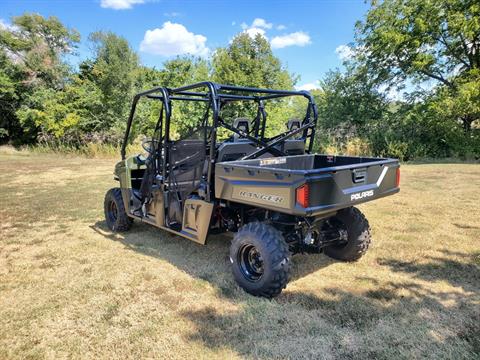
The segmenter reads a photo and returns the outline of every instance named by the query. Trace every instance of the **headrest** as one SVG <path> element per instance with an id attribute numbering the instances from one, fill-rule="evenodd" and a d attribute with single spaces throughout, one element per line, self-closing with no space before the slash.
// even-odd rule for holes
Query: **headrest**
<path id="1" fill-rule="evenodd" d="M 298 119 L 289 119 L 287 123 L 287 129 L 290 131 L 297 129 L 301 127 L 301 121 Z"/>
<path id="2" fill-rule="evenodd" d="M 233 127 L 244 132 L 248 133 L 250 129 L 250 120 L 247 118 L 236 118 L 233 123 Z"/>

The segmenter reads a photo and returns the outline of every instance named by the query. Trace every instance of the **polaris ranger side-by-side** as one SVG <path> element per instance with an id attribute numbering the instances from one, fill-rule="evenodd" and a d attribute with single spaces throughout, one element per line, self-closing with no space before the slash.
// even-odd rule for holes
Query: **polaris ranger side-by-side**
<path id="1" fill-rule="evenodd" d="M 121 154 L 123 159 L 115 166 L 115 177 L 121 185 L 107 192 L 104 204 L 107 226 L 114 231 L 127 231 L 135 218 L 142 221 L 204 245 L 209 233 L 234 232 L 230 250 L 230 258 L 235 279 L 242 288 L 255 296 L 276 297 L 288 283 L 291 254 L 306 252 L 322 252 L 333 258 L 346 261 L 358 260 L 366 251 L 371 239 L 369 226 L 365 217 L 354 205 L 399 192 L 399 162 L 394 159 L 340 156 L 312 154 L 317 112 L 313 97 L 307 91 L 290 91 L 250 88 L 204 82 L 174 89 L 160 87 L 135 95 L 127 125 Z M 152 136 L 142 142 L 146 155 L 126 156 L 126 147 L 129 140 L 136 109 L 140 98 L 160 102 L 160 112 Z M 289 97 L 304 97 L 306 105 L 305 114 L 301 120 L 285 119 L 287 130 L 272 137 L 266 137 L 267 114 L 264 108 L 268 102 L 274 103 Z M 173 110 L 182 102 L 190 102 L 203 107 L 201 112 L 192 112 L 191 127 L 180 135 L 172 133 Z M 229 104 L 244 104 L 257 109 L 255 118 L 230 118 L 225 110 Z"/>

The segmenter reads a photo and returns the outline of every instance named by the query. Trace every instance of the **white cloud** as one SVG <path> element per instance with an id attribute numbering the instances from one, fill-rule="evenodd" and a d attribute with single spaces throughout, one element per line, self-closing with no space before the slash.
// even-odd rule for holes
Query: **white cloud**
<path id="1" fill-rule="evenodd" d="M 236 21 L 232 21 L 231 25 L 234 26 L 236 25 Z"/>
<path id="2" fill-rule="evenodd" d="M 121 10 L 130 9 L 135 5 L 139 4 L 143 4 L 146 0 L 101 0 L 100 4 L 102 8 L 109 8 L 117 10 Z"/>
<path id="3" fill-rule="evenodd" d="M 343 44 L 341 45 L 340 45 L 335 49 L 335 53 L 337 54 L 340 59 L 340 60 L 345 61 L 351 59 L 355 54 L 355 50 L 351 47 L 347 45 Z"/>
<path id="4" fill-rule="evenodd" d="M 0 19 L 0 29 L 5 30 L 11 31 L 15 31 L 18 30 L 18 27 L 9 23 L 3 19 L 1 17 Z"/>
<path id="5" fill-rule="evenodd" d="M 287 27 L 285 25 L 281 24 L 277 26 L 276 25 L 276 29 L 280 31 L 283 30 L 285 30 Z"/>
<path id="6" fill-rule="evenodd" d="M 255 27 L 251 28 L 248 28 L 243 31 L 248 34 L 250 37 L 254 39 L 255 38 L 257 34 L 259 34 L 264 37 L 267 38 L 265 34 L 265 30 L 260 28 L 256 28 Z"/>
<path id="7" fill-rule="evenodd" d="M 152 30 L 147 30 L 140 45 L 140 50 L 148 53 L 165 56 L 172 56 L 186 54 L 201 56 L 207 56 L 210 50 L 205 46 L 207 39 L 205 36 L 192 33 L 187 30 L 182 24 L 174 23 L 168 21 L 163 24 L 162 28 L 156 28 Z"/>
<path id="8" fill-rule="evenodd" d="M 261 18 L 255 18 L 251 26 L 253 28 L 258 28 L 271 29 L 273 25 L 271 24 L 273 23 L 269 23 L 265 20 Z"/>
<path id="9" fill-rule="evenodd" d="M 276 36 L 271 40 L 271 44 L 272 48 L 282 48 L 290 46 L 300 46 L 302 47 L 311 43 L 309 35 L 304 32 L 300 31 L 280 36 Z"/>
<path id="10" fill-rule="evenodd" d="M 403 94 L 396 88 L 394 87 L 390 87 L 387 85 L 383 84 L 378 87 L 378 91 L 384 94 L 387 98 L 388 99 L 392 101 L 400 101 L 404 100 Z"/>
<path id="11" fill-rule="evenodd" d="M 177 12 L 165 12 L 163 15 L 166 17 L 177 17 L 181 16 L 181 13 Z"/>
<path id="12" fill-rule="evenodd" d="M 267 36 L 266 35 L 266 30 L 270 29 L 273 27 L 273 23 L 269 23 L 265 20 L 261 18 L 255 18 L 250 26 L 247 23 L 243 22 L 240 25 L 244 32 L 248 34 L 251 38 L 255 38 L 257 34 L 259 34 L 268 40 Z"/>
<path id="13" fill-rule="evenodd" d="M 303 90 L 310 91 L 315 89 L 319 89 L 319 82 L 318 80 L 313 83 L 307 83 L 299 86 L 295 86 L 295 89 L 299 91 Z"/>

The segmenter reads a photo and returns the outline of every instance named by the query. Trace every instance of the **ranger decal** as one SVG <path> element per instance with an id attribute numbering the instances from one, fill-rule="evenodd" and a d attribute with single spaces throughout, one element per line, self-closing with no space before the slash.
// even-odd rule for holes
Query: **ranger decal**
<path id="1" fill-rule="evenodd" d="M 283 203 L 284 199 L 282 196 L 267 194 L 258 193 L 249 191 L 240 191 L 239 194 L 240 196 L 245 198 L 266 201 L 278 204 Z"/>

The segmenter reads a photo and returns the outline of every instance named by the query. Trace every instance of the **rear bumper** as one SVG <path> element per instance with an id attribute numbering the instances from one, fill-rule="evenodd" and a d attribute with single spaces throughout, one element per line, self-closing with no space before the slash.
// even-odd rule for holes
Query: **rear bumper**
<path id="1" fill-rule="evenodd" d="M 315 217 L 324 215 L 346 208 L 368 202 L 388 196 L 399 192 L 401 188 L 397 187 L 398 188 L 391 189 L 378 194 L 371 198 L 360 200 L 353 201 L 349 203 L 342 203 L 323 205 L 305 208 L 297 207 L 297 211 L 295 215 L 300 216 L 309 216 Z"/>

